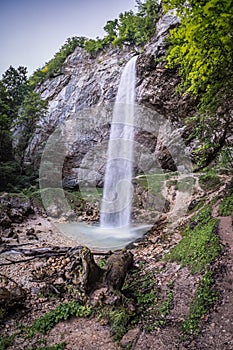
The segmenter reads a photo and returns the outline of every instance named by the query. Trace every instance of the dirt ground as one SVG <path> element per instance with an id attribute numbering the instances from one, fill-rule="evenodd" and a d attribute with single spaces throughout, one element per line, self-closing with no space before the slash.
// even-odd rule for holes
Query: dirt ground
<path id="1" fill-rule="evenodd" d="M 150 263 L 152 269 L 161 269 L 161 273 L 156 276 L 156 283 L 161 286 L 165 286 L 172 278 L 174 282 L 173 289 L 174 296 L 173 306 L 169 315 L 169 322 L 164 328 L 148 333 L 143 330 L 138 326 L 127 332 L 117 345 L 112 339 L 108 325 L 94 318 L 87 319 L 81 318 L 73 318 L 57 324 L 46 337 L 47 347 L 60 342 L 65 342 L 67 350 L 106 350 L 129 349 L 129 343 L 132 350 L 173 350 L 177 349 L 182 350 L 186 349 L 195 350 L 233 350 L 233 240 L 232 217 L 218 217 L 218 207 L 216 206 L 212 215 L 220 219 L 219 234 L 224 248 L 223 253 L 219 260 L 219 273 L 216 280 L 216 287 L 220 294 L 220 299 L 204 318 L 202 330 L 199 336 L 182 342 L 180 335 L 180 325 L 188 314 L 190 304 L 201 276 L 191 274 L 188 268 L 183 268 L 177 263 L 165 262 L 161 260 L 163 253 L 169 250 L 180 238 L 178 230 L 174 229 L 165 242 L 161 237 L 164 233 L 162 224 L 160 233 L 157 231 L 151 234 L 147 241 L 135 243 L 131 250 L 134 255 L 135 264 L 142 259 Z M 31 270 L 35 267 L 36 261 L 23 263 L 6 266 L 1 266 L 1 274 L 7 275 L 19 284 L 31 291 L 31 295 L 27 302 L 26 308 L 14 312 L 6 318 L 0 330 L 1 335 L 11 334 L 15 332 L 19 324 L 31 324 L 33 320 L 56 306 L 57 300 L 49 301 L 45 298 L 38 296 L 39 285 L 34 282 L 30 282 Z M 48 218 L 35 214 L 27 221 L 16 225 L 18 232 L 18 240 L 20 244 L 31 244 L 29 248 L 52 246 L 74 246 L 78 243 L 67 239 L 60 234 Z M 7 349 L 12 350 L 28 349 L 31 345 L 35 350 L 34 343 L 30 345 L 30 340 L 26 340 L 19 335 L 15 339 L 14 345 Z M 5 255 L 1 254 L 0 263 L 9 259 L 18 259 L 22 258 L 15 254 Z M 33 226 L 35 235 L 30 237 L 27 233 Z M 169 213 L 163 215 L 162 222 L 166 223 Z"/>

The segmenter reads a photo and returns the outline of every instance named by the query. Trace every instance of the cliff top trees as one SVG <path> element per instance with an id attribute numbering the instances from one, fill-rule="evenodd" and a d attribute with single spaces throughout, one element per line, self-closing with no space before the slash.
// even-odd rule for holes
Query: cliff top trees
<path id="1" fill-rule="evenodd" d="M 139 0 L 137 2 L 136 0 L 138 11 L 136 14 L 131 10 L 120 14 L 118 19 L 108 21 L 104 28 L 104 29 L 107 34 L 102 40 L 103 46 L 109 44 L 116 46 L 122 46 L 123 44 L 130 45 L 134 45 L 138 46 L 143 45 L 150 39 L 155 32 L 155 25 L 158 18 L 159 6 L 158 2 L 155 0 L 147 0 L 143 2 Z"/>
<path id="2" fill-rule="evenodd" d="M 132 11 L 128 11 L 121 13 L 117 19 L 107 21 L 106 25 L 104 27 L 106 34 L 104 38 L 88 39 L 84 37 L 76 37 L 69 38 L 66 42 L 50 61 L 46 63 L 44 67 L 36 70 L 30 78 L 29 83 L 34 87 L 48 78 L 53 77 L 62 73 L 62 68 L 66 58 L 73 52 L 76 47 L 85 48 L 88 53 L 95 54 L 104 48 L 110 45 L 121 47 L 123 45 L 131 45 L 142 46 L 152 37 L 155 32 L 156 27 L 155 25 L 158 18 L 158 14 L 160 6 L 156 0 L 147 0 L 144 2 L 136 0 L 138 11 L 136 14 Z"/>
<path id="3" fill-rule="evenodd" d="M 170 32 L 170 48 L 167 57 L 167 66 L 170 67 L 178 66 L 181 78 L 180 91 L 194 94 L 200 102 L 198 108 L 198 112 L 196 116 L 190 120 L 194 130 L 194 136 L 198 136 L 202 143 L 202 145 L 197 152 L 202 166 L 206 166 L 226 144 L 232 132 L 233 90 L 233 0 L 189 0 L 188 2 L 183 0 L 164 0 L 164 3 L 167 8 L 177 8 L 178 14 L 181 18 L 181 25 Z"/>

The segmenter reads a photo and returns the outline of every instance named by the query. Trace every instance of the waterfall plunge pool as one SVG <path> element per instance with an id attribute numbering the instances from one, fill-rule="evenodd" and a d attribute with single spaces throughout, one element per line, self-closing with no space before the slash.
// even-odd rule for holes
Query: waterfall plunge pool
<path id="1" fill-rule="evenodd" d="M 148 232 L 152 225 L 131 225 L 126 227 L 116 228 L 102 228 L 97 225 L 93 225 L 77 222 L 72 222 L 68 223 L 57 223 L 55 224 L 61 233 L 71 239 L 78 242 L 78 244 L 83 245 L 95 250 L 100 251 L 116 250 L 121 249 L 141 238 Z"/>

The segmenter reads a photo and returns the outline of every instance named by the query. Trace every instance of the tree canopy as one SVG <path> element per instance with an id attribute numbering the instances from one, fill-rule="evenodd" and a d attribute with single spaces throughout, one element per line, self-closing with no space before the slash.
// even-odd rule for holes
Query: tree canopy
<path id="1" fill-rule="evenodd" d="M 233 0 L 189 0 L 188 2 L 184 0 L 164 0 L 164 6 L 168 9 L 176 8 L 177 12 L 181 19 L 181 25 L 171 31 L 169 40 L 170 46 L 167 57 L 167 67 L 178 67 L 181 78 L 181 83 L 178 91 L 185 93 L 193 93 L 199 102 L 197 115 L 189 121 L 193 126 L 194 136 L 198 136 L 203 143 L 197 152 L 200 162 L 205 167 L 227 143 L 232 132 L 233 90 Z"/>
<path id="2" fill-rule="evenodd" d="M 18 109 L 22 102 L 24 98 L 24 95 L 27 89 L 27 68 L 22 66 L 20 66 L 16 69 L 11 66 L 10 66 L 3 75 L 2 78 L 2 83 L 5 89 L 8 98 L 9 106 L 11 110 L 11 116 L 12 118 L 17 115 L 17 113 Z"/>
<path id="3" fill-rule="evenodd" d="M 41 99 L 40 95 L 33 90 L 32 86 L 29 85 L 27 77 L 27 68 L 21 66 L 16 69 L 10 66 L 6 72 L 4 73 L 0 82 L 0 161 L 5 161 L 12 157 L 12 149 L 11 145 L 12 137 L 12 128 L 16 127 L 20 127 L 21 131 L 21 141 L 18 143 L 20 154 L 26 146 L 28 140 L 34 131 L 36 126 L 36 121 L 44 115 L 45 115 L 47 108 L 47 102 Z"/>
<path id="4" fill-rule="evenodd" d="M 147 0 L 144 2 L 137 0 L 136 2 L 138 10 L 136 14 L 131 10 L 120 14 L 118 19 L 109 20 L 105 26 L 104 29 L 107 34 L 103 39 L 96 39 L 96 45 L 89 46 L 88 39 L 85 43 L 84 47 L 90 52 L 96 52 L 101 49 L 107 45 L 112 44 L 113 46 L 132 45 L 141 46 L 145 44 L 152 37 L 155 32 L 156 26 L 156 22 L 158 19 L 158 15 L 160 6 L 156 0 Z M 91 40 L 93 45 L 94 43 L 93 38 Z M 101 48 L 100 45 L 100 41 L 101 43 Z"/>

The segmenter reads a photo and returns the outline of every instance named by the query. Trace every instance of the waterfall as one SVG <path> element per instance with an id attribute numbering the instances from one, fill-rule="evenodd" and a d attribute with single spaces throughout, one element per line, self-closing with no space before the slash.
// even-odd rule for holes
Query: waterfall
<path id="1" fill-rule="evenodd" d="M 126 65 L 122 73 L 114 107 L 108 149 L 108 154 L 104 182 L 103 196 L 101 205 L 100 228 L 117 228 L 129 226 L 131 217 L 131 213 L 133 192 L 132 177 L 133 173 L 134 129 L 134 114 L 135 92 L 136 70 L 136 64 L 137 56 L 133 56 Z"/>

